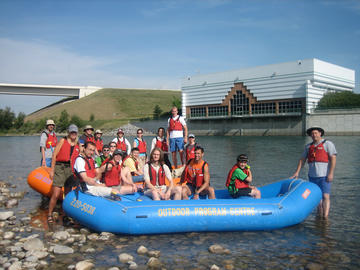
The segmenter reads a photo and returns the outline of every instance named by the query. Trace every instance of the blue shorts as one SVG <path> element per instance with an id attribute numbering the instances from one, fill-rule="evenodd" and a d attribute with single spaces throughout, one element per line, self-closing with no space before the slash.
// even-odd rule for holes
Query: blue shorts
<path id="1" fill-rule="evenodd" d="M 331 186 L 331 182 L 329 182 L 327 181 L 327 177 L 309 177 L 309 181 L 319 186 L 322 191 L 323 194 L 330 194 Z"/>
<path id="2" fill-rule="evenodd" d="M 51 167 L 52 159 L 53 158 L 45 158 L 46 166 L 47 167 Z M 40 166 L 42 166 L 42 163 L 43 159 L 41 159 L 41 163 Z"/>
<path id="3" fill-rule="evenodd" d="M 184 142 L 183 137 L 178 137 L 180 138 L 170 138 L 170 152 L 183 151 L 184 149 Z"/>

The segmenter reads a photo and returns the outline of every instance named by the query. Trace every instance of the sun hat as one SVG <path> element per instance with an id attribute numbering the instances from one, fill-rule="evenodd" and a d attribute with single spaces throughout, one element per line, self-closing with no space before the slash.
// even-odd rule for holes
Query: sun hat
<path id="1" fill-rule="evenodd" d="M 54 125 L 55 127 L 55 123 L 52 119 L 48 119 L 46 122 L 46 126 L 50 125 Z"/>
<path id="2" fill-rule="evenodd" d="M 87 129 L 92 129 L 90 130 L 94 131 L 94 129 L 91 125 L 87 125 L 84 127 L 84 131 L 89 130 Z"/>
<path id="3" fill-rule="evenodd" d="M 195 135 L 193 134 L 189 134 L 188 137 L 191 138 L 195 138 Z"/>
<path id="4" fill-rule="evenodd" d="M 103 134 L 101 130 L 99 129 L 95 131 L 95 134 Z"/>
<path id="5" fill-rule="evenodd" d="M 117 132 L 117 135 L 119 133 L 123 133 L 124 135 L 124 133 L 123 129 L 119 128 Z"/>
<path id="6" fill-rule="evenodd" d="M 78 128 L 75 124 L 71 124 L 68 128 L 68 132 L 70 133 L 74 132 L 78 133 Z"/>
<path id="7" fill-rule="evenodd" d="M 308 136 L 311 136 L 312 131 L 315 130 L 319 131 L 321 134 L 322 137 L 324 134 L 324 130 L 320 127 L 312 127 L 308 129 L 307 130 L 306 132 Z"/>

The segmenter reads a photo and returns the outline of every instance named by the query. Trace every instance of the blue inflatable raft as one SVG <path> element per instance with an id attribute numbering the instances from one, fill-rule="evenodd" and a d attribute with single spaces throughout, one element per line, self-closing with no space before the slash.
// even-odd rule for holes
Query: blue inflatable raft
<path id="1" fill-rule="evenodd" d="M 245 197 L 234 199 L 230 197 L 227 190 L 216 190 L 216 200 L 207 199 L 193 200 L 163 201 L 153 201 L 140 194 L 122 196 L 122 201 L 114 201 L 110 199 L 94 196 L 80 192 L 73 191 L 68 194 L 63 202 L 63 208 L 67 214 L 86 227 L 100 232 L 104 231 L 119 234 L 148 234 L 194 232 L 213 231 L 272 230 L 294 225 L 303 221 L 320 202 L 322 195 L 321 191 L 315 184 L 302 180 L 288 179 L 261 187 L 262 199 L 256 199 Z"/>

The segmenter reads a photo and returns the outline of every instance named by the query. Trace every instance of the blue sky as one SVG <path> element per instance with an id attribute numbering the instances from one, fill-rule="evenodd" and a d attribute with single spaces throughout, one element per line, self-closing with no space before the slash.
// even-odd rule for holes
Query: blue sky
<path id="1" fill-rule="evenodd" d="M 82 1 L 72 0 L 55 1 L 0 0 L 0 83 L 24 83 L 70 85 L 88 85 L 104 87 L 171 89 L 180 89 L 182 78 L 192 74 L 215 72 L 311 58 L 315 58 L 356 70 L 356 77 L 360 71 L 360 1 L 356 0 L 297 1 L 273 0 L 191 0 L 141 1 L 134 0 L 112 1 L 108 0 L 100 1 L 92 0 Z M 10 107 L 17 113 L 21 111 L 29 113 L 59 99 L 59 97 L 41 97 L 0 95 L 0 108 Z M 355 92 L 360 92 L 359 82 Z"/>

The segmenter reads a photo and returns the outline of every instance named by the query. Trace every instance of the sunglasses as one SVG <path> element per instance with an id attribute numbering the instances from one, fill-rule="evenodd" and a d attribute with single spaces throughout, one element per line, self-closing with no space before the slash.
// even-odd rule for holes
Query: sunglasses
<path id="1" fill-rule="evenodd" d="M 109 152 L 111 150 L 107 149 L 104 149 L 103 152 Z"/>

